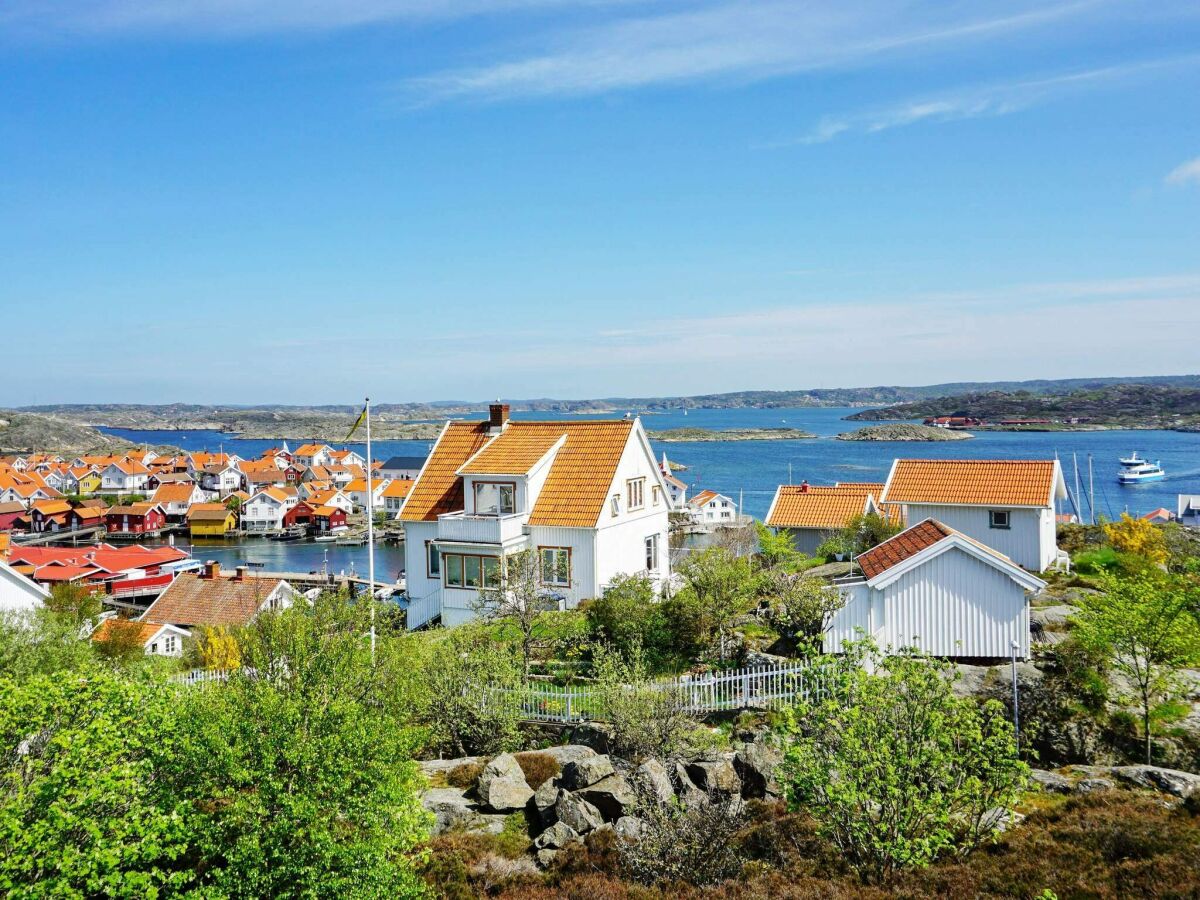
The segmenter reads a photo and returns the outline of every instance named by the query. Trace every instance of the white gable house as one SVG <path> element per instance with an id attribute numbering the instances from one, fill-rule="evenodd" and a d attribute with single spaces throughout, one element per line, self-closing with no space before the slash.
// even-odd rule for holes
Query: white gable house
<path id="1" fill-rule="evenodd" d="M 508 406 L 495 404 L 486 422 L 448 422 L 410 491 L 398 518 L 404 523 L 409 628 L 418 627 L 438 617 L 448 626 L 472 619 L 481 588 L 498 586 L 503 559 L 526 550 L 534 554 L 545 595 L 567 608 L 599 595 L 617 574 L 647 574 L 657 587 L 670 577 L 667 542 L 669 503 L 661 476 L 640 421 L 513 422 L 508 419 Z"/>
<path id="2" fill-rule="evenodd" d="M 283 529 L 283 516 L 299 503 L 296 491 L 270 487 L 258 491 L 243 504 L 240 511 L 240 520 L 243 529 L 248 532 L 263 532 Z"/>
<path id="3" fill-rule="evenodd" d="M 1030 656 L 1029 598 L 1046 584 L 1002 554 L 935 520 L 927 519 L 856 558 L 863 576 L 840 581 L 836 587 L 847 598 L 844 606 L 834 615 L 824 637 L 825 652 L 838 653 L 847 642 L 870 636 L 883 651 L 913 648 L 939 657 L 989 661 Z"/>
<path id="4" fill-rule="evenodd" d="M 1056 542 L 1056 502 L 1066 498 L 1066 486 L 1058 460 L 927 460 L 899 459 L 894 462 L 879 502 L 904 511 L 904 520 L 913 523 L 931 517 L 996 550 L 1030 571 L 1045 571 L 1060 557 Z"/>

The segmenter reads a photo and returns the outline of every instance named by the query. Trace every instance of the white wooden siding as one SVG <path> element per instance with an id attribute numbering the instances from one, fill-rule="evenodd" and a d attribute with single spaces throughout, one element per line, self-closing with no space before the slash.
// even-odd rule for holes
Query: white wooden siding
<path id="1" fill-rule="evenodd" d="M 1053 520 L 1053 509 L 1007 508 L 1010 514 L 1010 527 L 1006 529 L 991 528 L 989 516 L 991 509 L 1002 510 L 1006 507 L 984 507 L 916 504 L 907 504 L 907 522 L 911 526 L 927 518 L 933 518 L 1002 553 L 1021 566 L 1032 571 L 1042 571 L 1054 560 L 1055 540 L 1053 528 L 1046 532 L 1042 523 L 1043 513 L 1047 513 L 1052 524 Z"/>

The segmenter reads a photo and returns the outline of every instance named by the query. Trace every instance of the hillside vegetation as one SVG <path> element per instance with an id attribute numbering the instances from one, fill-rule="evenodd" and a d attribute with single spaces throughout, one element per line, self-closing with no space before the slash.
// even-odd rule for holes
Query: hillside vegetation
<path id="1" fill-rule="evenodd" d="M 944 397 L 867 410 L 848 416 L 852 420 L 877 420 L 913 419 L 937 416 L 968 416 L 991 422 L 1007 419 L 1025 418 L 1048 419 L 1055 423 L 1066 424 L 1066 419 L 1078 419 L 1080 427 L 1185 428 L 1200 427 L 1200 387 L 1167 386 L 1158 384 L 1115 384 L 1051 395 L 1040 395 L 1027 391 L 992 391 Z"/>
<path id="2" fill-rule="evenodd" d="M 44 452 L 67 453 L 106 453 L 128 448 L 129 443 L 103 434 L 95 429 L 54 416 L 0 411 L 0 452 L 11 453 Z"/>

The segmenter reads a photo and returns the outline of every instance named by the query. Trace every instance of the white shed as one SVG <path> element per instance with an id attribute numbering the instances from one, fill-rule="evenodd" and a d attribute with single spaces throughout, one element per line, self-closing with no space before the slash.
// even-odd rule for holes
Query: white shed
<path id="1" fill-rule="evenodd" d="M 5 612 L 34 609 L 42 605 L 49 596 L 48 590 L 23 575 L 4 562 L 0 560 L 0 612 Z"/>
<path id="2" fill-rule="evenodd" d="M 826 652 L 838 652 L 845 642 L 869 636 L 884 650 L 911 647 L 939 657 L 981 660 L 1009 659 L 1015 642 L 1017 658 L 1028 658 L 1030 645 L 1029 596 L 1046 586 L 1044 581 L 1018 566 L 1011 559 L 935 519 L 926 519 L 857 558 L 863 577 L 839 585 L 847 601 L 833 618 L 823 640 Z"/>

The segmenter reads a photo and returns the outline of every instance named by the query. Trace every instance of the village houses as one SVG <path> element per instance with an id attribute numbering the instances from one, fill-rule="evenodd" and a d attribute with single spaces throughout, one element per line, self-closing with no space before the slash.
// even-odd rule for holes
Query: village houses
<path id="1" fill-rule="evenodd" d="M 263 532 L 283 529 L 283 519 L 286 513 L 299 502 L 296 489 L 292 487 L 268 487 L 258 491 L 241 507 L 241 525 L 246 532 Z"/>
<path id="2" fill-rule="evenodd" d="M 129 457 L 112 461 L 104 468 L 101 474 L 101 490 L 107 492 L 120 493 L 135 493 L 147 491 L 150 470 L 141 462 Z"/>
<path id="3" fill-rule="evenodd" d="M 404 526 L 409 628 L 415 628 L 439 618 L 445 626 L 463 623 L 475 616 L 481 588 L 498 588 L 503 559 L 526 551 L 532 554 L 547 601 L 570 609 L 586 598 L 598 597 L 617 574 L 646 574 L 659 587 L 670 575 L 667 541 L 669 503 L 660 471 L 640 420 L 543 422 L 510 421 L 508 405 L 494 404 L 483 422 L 448 421 L 399 514 Z"/>
<path id="4" fill-rule="evenodd" d="M 702 490 L 692 498 L 686 501 L 686 508 L 696 524 L 709 525 L 736 525 L 738 517 L 737 505 L 733 499 L 711 490 Z"/>
<path id="5" fill-rule="evenodd" d="M 798 551 L 811 556 L 826 539 L 858 517 L 879 511 L 875 498 L 882 493 L 883 483 L 840 483 L 833 486 L 816 486 L 804 481 L 797 485 L 782 485 L 778 487 L 763 524 L 777 532 L 787 533 Z"/>

